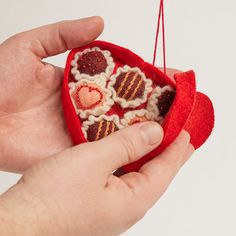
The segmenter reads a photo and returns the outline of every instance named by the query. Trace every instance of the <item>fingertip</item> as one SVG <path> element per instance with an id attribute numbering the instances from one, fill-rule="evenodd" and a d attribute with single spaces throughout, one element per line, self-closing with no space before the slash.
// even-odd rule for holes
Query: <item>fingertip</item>
<path id="1" fill-rule="evenodd" d="M 105 23 L 104 24 L 104 19 L 100 16 L 94 16 L 94 17 L 97 27 L 99 31 L 98 30 L 99 34 L 99 35 L 103 32 Z"/>
<path id="2" fill-rule="evenodd" d="M 173 68 L 167 68 L 167 74 L 170 78 L 174 79 L 174 75 L 180 73 L 184 72 L 183 71 Z M 159 69 L 163 72 L 164 72 L 164 68 L 160 67 Z"/>
<path id="3" fill-rule="evenodd" d="M 173 171 L 171 172 L 175 173 L 177 169 L 178 170 L 181 165 L 183 159 L 190 143 L 190 136 L 188 132 L 184 130 L 182 130 L 176 140 L 159 155 L 158 158 L 155 158 L 151 161 L 145 164 L 142 168 L 144 170 L 148 169 L 149 171 L 161 168 L 165 170 L 166 166 L 170 166 L 171 167 Z"/>
<path id="4" fill-rule="evenodd" d="M 190 134 L 185 130 L 182 130 L 174 142 L 179 144 L 184 143 L 189 143 L 191 138 Z"/>
<path id="5" fill-rule="evenodd" d="M 102 32 L 104 28 L 104 22 L 101 16 L 92 16 L 86 18 L 71 20 L 67 20 L 56 23 L 49 25 L 44 26 L 33 30 L 28 31 L 26 39 L 27 38 L 33 42 L 37 39 L 37 42 L 40 42 L 41 46 L 39 48 L 37 44 L 34 43 L 31 50 L 33 51 L 35 55 L 41 58 L 44 58 L 62 53 L 68 50 L 82 46 L 87 44 L 95 40 Z M 24 33 L 24 38 L 26 34 Z"/>
<path id="6" fill-rule="evenodd" d="M 93 26 L 95 28 L 100 32 L 102 32 L 104 28 L 104 19 L 100 16 L 89 16 L 91 17 L 83 18 L 84 22 L 85 21 L 89 24 Z M 81 21 L 81 19 L 78 19 L 78 21 Z"/>
<path id="7" fill-rule="evenodd" d="M 188 131 L 184 129 L 180 132 L 183 133 L 184 133 L 185 136 L 189 136 L 190 138 L 190 135 Z"/>
<path id="8" fill-rule="evenodd" d="M 96 24 L 102 26 L 100 27 L 104 28 L 104 19 L 100 16 L 94 16 L 90 17 L 95 21 Z"/>
<path id="9" fill-rule="evenodd" d="M 77 24 L 75 29 L 74 27 L 74 31 L 75 31 L 74 37 L 70 38 L 72 39 L 71 43 L 72 44 L 68 47 L 72 49 L 72 48 L 85 45 L 95 40 L 100 36 L 103 31 L 104 27 L 104 21 L 102 17 L 98 16 L 97 16 L 86 17 L 88 18 L 79 19 L 77 20 Z M 76 28 L 79 29 L 76 32 Z M 78 36 L 79 33 L 79 38 Z"/>
<path id="10" fill-rule="evenodd" d="M 130 163 L 136 161 L 156 148 L 161 142 L 163 138 L 163 132 L 162 128 L 158 123 L 154 122 L 144 122 L 142 123 L 135 124 L 125 128 L 113 133 L 107 137 L 96 142 L 96 146 L 93 150 L 93 152 L 96 148 L 96 152 L 100 153 L 106 161 L 106 163 L 110 162 L 110 167 L 109 171 L 113 170 Z M 122 175 L 122 173 L 115 172 L 117 173 L 115 174 Z M 101 161 L 101 158 L 98 159 Z"/>

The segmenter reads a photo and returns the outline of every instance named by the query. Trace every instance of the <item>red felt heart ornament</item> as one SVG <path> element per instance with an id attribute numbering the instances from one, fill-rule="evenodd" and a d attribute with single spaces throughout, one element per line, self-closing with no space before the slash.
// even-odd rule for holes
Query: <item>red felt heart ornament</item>
<path id="1" fill-rule="evenodd" d="M 174 141 L 184 127 L 191 135 L 191 142 L 195 148 L 198 148 L 204 143 L 211 133 L 214 125 L 214 112 L 212 104 L 208 97 L 196 91 L 195 75 L 193 71 L 177 74 L 175 75 L 174 80 L 170 78 L 154 66 L 146 62 L 128 49 L 106 42 L 100 41 L 96 41 L 87 45 L 71 51 L 67 59 L 63 83 L 62 96 L 63 107 L 65 119 L 71 137 L 75 145 L 89 141 L 97 140 L 106 136 L 130 124 L 134 121 L 151 120 L 155 120 L 161 122 L 164 132 L 164 139 L 160 146 L 156 149 L 136 162 L 123 167 L 120 172 L 125 173 L 133 171 L 138 171 L 143 164 L 152 159 L 162 152 L 168 145 Z M 75 90 L 80 86 L 86 86 L 93 83 L 97 91 L 102 91 L 105 98 L 103 104 L 99 106 L 99 101 L 101 97 L 94 93 L 93 100 L 90 95 L 85 95 L 79 99 L 83 104 L 92 105 L 96 104 L 95 108 L 88 111 L 85 105 L 85 110 L 76 110 L 76 101 L 72 94 L 71 90 Z"/>

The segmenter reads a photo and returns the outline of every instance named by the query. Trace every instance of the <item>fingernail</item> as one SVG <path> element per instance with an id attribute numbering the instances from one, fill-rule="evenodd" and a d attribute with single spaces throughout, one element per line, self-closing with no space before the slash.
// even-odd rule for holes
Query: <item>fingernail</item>
<path id="1" fill-rule="evenodd" d="M 160 144 L 161 140 L 162 142 L 163 135 L 163 131 L 161 126 L 156 122 L 147 122 L 139 127 L 139 128 L 141 132 L 140 132 L 145 142 L 146 143 L 150 145 Z"/>

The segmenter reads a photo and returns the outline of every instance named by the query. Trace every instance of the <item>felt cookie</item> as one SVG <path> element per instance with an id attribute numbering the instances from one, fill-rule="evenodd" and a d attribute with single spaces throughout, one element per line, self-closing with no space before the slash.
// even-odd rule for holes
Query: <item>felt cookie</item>
<path id="1" fill-rule="evenodd" d="M 83 132 L 85 137 L 88 141 L 96 141 L 109 135 L 114 132 L 119 130 L 120 129 L 124 127 L 119 123 L 119 118 L 117 115 L 105 116 L 107 115 L 102 115 L 98 117 L 90 116 L 88 120 L 83 122 L 82 127 Z"/>
<path id="2" fill-rule="evenodd" d="M 162 123 L 163 120 L 165 115 L 167 114 L 175 98 L 175 92 L 173 88 L 168 85 L 161 88 L 159 87 L 155 87 L 157 88 L 153 89 L 152 93 L 149 99 L 148 100 L 147 110 L 152 112 L 156 115 L 154 115 L 156 121 L 160 123 Z"/>
<path id="3" fill-rule="evenodd" d="M 214 112 L 212 104 L 208 97 L 196 91 L 195 75 L 193 71 L 177 74 L 172 79 L 152 65 L 146 62 L 128 49 L 107 42 L 99 41 L 94 41 L 88 45 L 72 50 L 68 56 L 63 83 L 62 96 L 64 114 L 66 123 L 70 134 L 74 144 L 79 144 L 85 142 L 89 142 L 101 139 L 129 125 L 139 122 L 153 120 L 161 123 L 164 131 L 164 138 L 160 146 L 153 151 L 136 162 L 125 166 L 119 169 L 117 175 L 133 171 L 138 171 L 143 164 L 152 159 L 162 152 L 166 147 L 174 141 L 182 129 L 186 129 L 191 134 L 191 142 L 196 149 L 200 147 L 208 138 L 214 126 Z M 71 84 L 70 81 L 76 81 Z"/>
<path id="4" fill-rule="evenodd" d="M 98 47 L 93 47 L 91 48 L 86 48 L 86 49 L 82 51 L 78 51 L 75 55 L 73 60 L 71 63 L 71 68 L 72 66 L 71 72 L 76 80 L 80 80 L 81 76 L 86 76 L 87 78 L 88 79 L 93 80 L 94 77 L 98 76 L 103 77 L 105 78 L 110 76 L 113 70 L 115 65 L 109 51 L 105 50 L 102 50 Z"/>
<path id="5" fill-rule="evenodd" d="M 89 115 L 93 115 L 98 116 L 103 114 L 108 111 L 109 111 L 110 107 L 114 104 L 114 102 L 111 98 L 111 91 L 105 88 L 105 86 L 102 81 L 104 81 L 102 79 L 98 78 L 92 82 L 88 80 L 80 78 L 82 79 L 75 83 L 69 83 L 70 93 L 74 107 L 76 112 L 82 119 L 86 119 Z"/>
<path id="6" fill-rule="evenodd" d="M 124 118 L 121 120 L 121 124 L 125 126 L 126 127 L 130 125 L 136 124 L 137 123 L 150 121 L 154 121 L 155 114 L 145 109 L 142 109 L 138 110 L 130 111 L 124 114 Z"/>
<path id="7" fill-rule="evenodd" d="M 148 94 L 152 91 L 152 82 L 151 80 L 146 78 L 145 74 L 141 72 L 141 71 L 138 67 L 132 68 L 128 66 L 123 66 L 125 67 L 120 67 L 116 73 L 112 76 L 111 75 L 110 81 L 107 87 L 111 90 L 113 94 L 113 98 L 115 102 L 119 103 L 122 108 L 128 108 L 126 107 L 134 108 L 138 107 L 138 106 L 147 101 Z"/>

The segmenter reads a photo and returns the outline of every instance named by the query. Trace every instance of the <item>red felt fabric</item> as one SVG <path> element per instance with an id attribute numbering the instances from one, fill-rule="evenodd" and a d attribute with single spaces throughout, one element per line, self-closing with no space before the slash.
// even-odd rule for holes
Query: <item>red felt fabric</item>
<path id="1" fill-rule="evenodd" d="M 65 119 L 68 129 L 68 130 L 75 145 L 86 141 L 81 129 L 81 123 L 74 109 L 69 92 L 68 83 L 71 79 L 70 71 L 71 69 L 71 62 L 76 52 L 81 51 L 87 48 L 96 46 L 104 50 L 109 50 L 117 66 L 129 65 L 131 67 L 139 67 L 146 75 L 149 78 L 159 85 L 164 85 L 168 84 L 176 89 L 176 96 L 172 106 L 166 117 L 163 124 L 164 134 L 164 139 L 162 143 L 158 148 L 136 162 L 128 165 L 122 168 L 121 172 L 126 173 L 132 171 L 138 171 L 142 165 L 156 156 L 164 150 L 169 144 L 173 142 L 183 128 L 189 131 L 191 137 L 191 141 L 195 148 L 200 147 L 206 140 L 209 136 L 214 126 L 214 113 L 212 104 L 206 96 L 200 93 L 196 93 L 195 75 L 193 71 L 188 72 L 175 75 L 175 81 L 167 76 L 157 68 L 148 63 L 144 62 L 141 58 L 129 50 L 125 48 L 107 42 L 99 41 L 95 41 L 88 45 L 71 51 L 68 57 L 65 70 L 62 91 L 62 100 Z M 121 116 L 124 111 L 115 105 L 108 113 L 109 114 L 117 113 Z"/>
<path id="2" fill-rule="evenodd" d="M 67 59 L 66 66 L 64 73 L 64 78 L 62 88 L 62 102 L 64 114 L 65 121 L 67 125 L 68 130 L 71 136 L 72 140 L 75 145 L 85 142 L 87 142 L 85 138 L 81 129 L 81 123 L 76 113 L 70 96 L 69 91 L 68 83 L 70 75 L 70 71 L 71 67 L 70 66 L 72 60 L 76 52 L 72 50 L 69 55 Z"/>
<path id="3" fill-rule="evenodd" d="M 195 148 L 196 149 L 203 145 L 211 133 L 213 129 L 214 125 L 214 110 L 213 105 L 210 99 L 205 95 L 199 92 L 197 92 L 195 100 L 195 102 L 193 110 L 184 128 L 186 130 L 191 134 L 191 143 Z"/>

